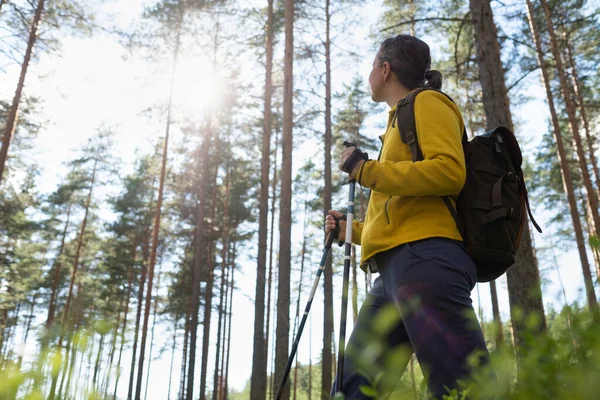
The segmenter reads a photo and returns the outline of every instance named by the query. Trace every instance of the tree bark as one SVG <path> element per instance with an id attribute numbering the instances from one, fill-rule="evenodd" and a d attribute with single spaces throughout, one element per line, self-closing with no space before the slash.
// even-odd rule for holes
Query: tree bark
<path id="1" fill-rule="evenodd" d="M 279 273 L 278 284 L 276 342 L 275 369 L 275 382 L 281 382 L 289 354 L 289 337 L 290 325 L 289 320 L 290 298 L 291 233 L 292 216 L 291 211 L 292 187 L 292 159 L 293 137 L 293 34 L 294 0 L 285 0 L 284 22 L 285 28 L 284 75 L 284 98 L 283 121 L 282 150 L 281 193 L 280 206 L 280 220 Z M 285 383 L 282 400 L 289 400 L 289 384 Z"/>
<path id="2" fill-rule="evenodd" d="M 490 0 L 470 0 L 470 10 L 475 40 L 478 66 L 488 129 L 501 125 L 513 128 L 503 68 L 501 58 L 496 26 L 494 22 Z M 511 310 L 511 317 L 515 331 L 517 347 L 522 348 L 525 344 L 526 327 L 517 310 L 520 310 L 526 314 L 537 314 L 541 320 L 537 327 L 538 332 L 546 332 L 546 327 L 544 309 L 541 294 L 541 287 L 536 257 L 531 244 L 531 235 L 528 223 L 525 222 L 520 245 L 515 263 L 507 272 L 508 287 Z"/>
<path id="3" fill-rule="evenodd" d="M 39 23 L 41 19 L 44 8 L 44 0 L 38 0 L 34 17 L 31 27 L 27 46 L 25 54 L 24 60 L 21 66 L 21 70 L 17 87 L 7 118 L 1 145 L 0 150 L 0 183 L 2 182 L 2 178 L 7 158 L 10 141 L 15 132 L 18 121 L 18 117 L 19 107 L 25 82 L 27 72 L 32 55 L 34 46 L 37 40 L 37 31 Z"/>
<path id="4" fill-rule="evenodd" d="M 588 167 L 587 158 L 584 151 L 577 121 L 575 107 L 572 100 L 564 67 L 562 61 L 561 54 L 558 48 L 556 36 L 551 18 L 551 11 L 546 1 L 542 0 L 542 6 L 546 19 L 547 28 L 550 36 L 551 48 L 559 78 L 568 117 L 578 158 L 580 170 L 590 206 L 594 224 L 594 231 L 597 237 L 600 226 L 600 219 L 598 199 L 590 178 Z M 592 310 L 598 310 L 596 305 Z"/>
<path id="5" fill-rule="evenodd" d="M 502 321 L 499 310 L 499 305 L 496 286 L 495 281 L 491 281 L 490 286 L 492 305 L 493 316 L 494 322 L 495 338 L 496 348 L 500 347 L 500 345 L 504 342 Z"/>
<path id="6" fill-rule="evenodd" d="M 575 196 L 575 191 L 572 179 L 571 172 L 560 126 L 555 107 L 550 78 L 548 72 L 548 66 L 544 57 L 544 52 L 538 29 L 536 25 L 534 17 L 535 13 L 531 0 L 526 0 L 527 9 L 529 24 L 536 50 L 538 61 L 542 74 L 542 79 L 545 86 L 548 104 L 550 111 L 554 135 L 556 141 L 558 157 L 561 169 L 561 173 L 563 184 L 563 188 L 567 196 L 574 231 L 585 284 L 588 303 L 590 310 L 597 310 L 598 306 L 595 294 L 586 248 L 583 230 Z"/>
<path id="7" fill-rule="evenodd" d="M 325 118 L 324 155 L 324 188 L 323 211 L 325 216 L 332 208 L 332 182 L 331 159 L 332 136 L 331 123 L 331 67 L 330 34 L 330 0 L 325 0 L 325 19 L 326 23 L 325 40 L 324 44 L 325 48 L 325 68 L 326 72 L 325 83 Z M 331 390 L 332 378 L 332 339 L 334 326 L 333 321 L 333 279 L 332 258 L 328 257 L 324 270 L 324 306 L 323 339 L 321 395 L 324 398 L 328 398 Z"/>
<path id="8" fill-rule="evenodd" d="M 255 313 L 253 359 L 250 396 L 251 400 L 263 400 L 266 395 L 266 374 L 267 352 L 264 321 L 265 305 L 265 285 L 268 213 L 268 201 L 270 160 L 271 120 L 272 72 L 274 23 L 273 0 L 268 0 L 267 20 L 266 61 L 265 95 L 263 128 L 262 147 L 260 195 L 259 210 L 259 233 L 257 267 L 257 275 L 255 295 Z"/>

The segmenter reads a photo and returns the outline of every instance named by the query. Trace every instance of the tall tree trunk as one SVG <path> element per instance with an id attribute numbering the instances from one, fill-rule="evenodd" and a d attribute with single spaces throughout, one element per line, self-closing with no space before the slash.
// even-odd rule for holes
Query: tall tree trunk
<path id="1" fill-rule="evenodd" d="M 600 219 L 598 199 L 590 178 L 588 167 L 587 158 L 584 151 L 577 120 L 575 107 L 573 103 L 564 67 L 562 61 L 561 54 L 559 50 L 552 20 L 551 19 L 551 11 L 546 1 L 542 0 L 542 6 L 546 19 L 546 23 L 550 38 L 551 48 L 559 78 L 568 117 L 578 158 L 580 170 L 586 192 L 592 215 L 594 224 L 594 231 L 597 237 L 600 226 Z M 597 312 L 597 305 L 590 308 Z"/>
<path id="2" fill-rule="evenodd" d="M 173 373 L 173 369 L 175 353 L 176 344 L 177 336 L 177 325 L 178 319 L 178 315 L 175 319 L 173 336 L 172 341 L 172 350 L 170 366 L 169 373 L 168 394 L 168 400 L 172 399 L 171 398 L 172 379 Z"/>
<path id="3" fill-rule="evenodd" d="M 7 118 L 1 145 L 0 150 L 0 184 L 2 181 L 2 176 L 4 171 L 7 158 L 10 141 L 16 129 L 18 118 L 19 107 L 25 82 L 27 72 L 32 55 L 34 46 L 37 40 L 37 31 L 39 23 L 41 19 L 44 8 L 45 0 L 38 0 L 34 17 L 31 27 L 27 46 L 25 54 L 24 60 L 21 66 L 21 70 L 17 87 Z"/>
<path id="4" fill-rule="evenodd" d="M 268 354 L 271 323 L 271 304 L 272 283 L 274 252 L 274 239 L 275 233 L 274 228 L 275 222 L 277 195 L 277 163 L 278 141 L 278 129 L 275 136 L 275 143 L 273 169 L 271 209 L 270 233 L 269 256 L 269 268 L 267 286 L 266 318 L 265 329 L 266 331 L 264 344 L 266 353 Z M 270 372 L 268 386 L 271 394 L 268 398 L 272 397 L 273 387 L 273 371 Z"/>
<path id="5" fill-rule="evenodd" d="M 229 253 L 228 251 L 227 260 L 227 267 L 225 275 L 225 300 L 224 306 L 222 310 L 224 315 L 221 344 L 222 342 L 221 355 L 220 354 L 221 363 L 220 368 L 221 374 L 219 386 L 219 396 L 218 400 L 222 400 L 226 397 L 225 390 L 225 362 L 227 354 L 226 352 L 227 344 L 227 327 L 228 321 L 231 316 L 227 312 L 229 305 L 229 270 L 231 267 L 229 257 Z"/>
<path id="6" fill-rule="evenodd" d="M 73 287 L 75 282 L 77 269 L 78 269 L 84 238 L 91 202 L 92 194 L 95 183 L 98 159 L 97 158 L 94 162 L 91 180 L 87 198 L 86 200 L 84 216 L 81 226 L 80 233 L 78 238 L 70 284 L 62 319 L 61 332 L 59 339 L 59 348 L 61 345 L 66 321 L 68 317 L 69 309 L 73 291 Z"/>
<path id="7" fill-rule="evenodd" d="M 494 335 L 497 349 L 504 341 L 502 320 L 500 315 L 498 298 L 496 285 L 495 281 L 490 281 L 490 288 L 492 304 L 492 308 L 494 324 Z"/>
<path id="8" fill-rule="evenodd" d="M 189 309 L 186 317 L 184 326 L 185 328 L 182 350 L 181 377 L 180 375 L 180 389 L 179 393 L 178 400 L 182 400 L 186 398 L 187 376 L 186 372 L 187 370 L 187 365 L 189 353 L 188 349 L 189 343 L 189 339 L 191 328 L 191 317 Z"/>
<path id="9" fill-rule="evenodd" d="M 119 331 L 121 316 L 121 307 L 119 307 L 117 314 L 117 319 L 114 327 L 114 331 L 112 335 L 112 339 L 110 345 L 108 367 L 102 379 L 101 388 L 98 392 L 102 392 L 105 398 L 107 395 L 110 378 L 114 363 L 115 353 L 116 355 L 118 333 Z"/>
<path id="10" fill-rule="evenodd" d="M 200 157 L 202 161 L 202 174 L 198 185 L 198 197 L 196 215 L 195 242 L 194 267 L 192 269 L 191 319 L 190 334 L 189 356 L 187 380 L 187 389 L 186 400 L 192 400 L 195 375 L 195 368 L 197 337 L 198 318 L 200 303 L 200 282 L 205 279 L 208 287 L 208 281 L 212 279 L 212 271 L 208 271 L 207 267 L 203 269 L 203 262 L 207 263 L 209 259 L 203 260 L 207 244 L 205 238 L 205 214 L 207 194 L 206 189 L 210 173 L 209 156 L 211 145 L 211 140 L 212 134 L 211 127 L 207 125 L 205 138 Z"/>
<path id="11" fill-rule="evenodd" d="M 213 400 L 217 400 L 221 398 L 220 387 L 220 380 L 222 377 L 222 369 L 220 369 L 221 353 L 221 347 L 222 343 L 221 339 L 223 327 L 224 301 L 224 297 L 226 290 L 227 283 L 225 278 L 228 259 L 229 231 L 229 198 L 230 194 L 229 177 L 229 164 L 226 168 L 225 187 L 225 196 L 222 226 L 223 238 L 221 268 L 221 281 L 219 305 L 219 313 L 217 335 L 217 340 L 213 385 Z M 261 310 L 264 314 L 264 297 Z M 263 274 L 263 298 L 264 296 L 264 272 Z"/>
<path id="12" fill-rule="evenodd" d="M 535 13 L 531 0 L 526 0 L 528 17 L 530 27 L 532 35 L 536 48 L 538 62 L 541 68 L 543 82 L 545 86 L 553 127 L 554 136 L 556 141 L 558 157 L 560 165 L 564 191 L 567 195 L 569 207 L 577 244 L 585 284 L 588 303 L 590 310 L 597 310 L 598 306 L 594 291 L 593 280 L 591 275 L 582 226 L 575 196 L 575 191 L 571 175 L 571 171 L 563 140 L 562 134 L 554 103 L 554 99 L 551 88 L 551 83 L 539 33 L 534 17 Z"/>
<path id="13" fill-rule="evenodd" d="M 332 136 L 331 123 L 331 67 L 330 34 L 330 0 L 325 0 L 325 16 L 326 26 L 324 47 L 325 45 L 325 118 L 324 155 L 324 174 L 323 211 L 325 216 L 332 208 L 332 182 L 331 159 Z M 334 326 L 333 321 L 333 279 L 332 258 L 328 257 L 324 270 L 324 309 L 323 334 L 321 396 L 326 399 L 331 391 L 332 377 L 332 339 Z"/>
<path id="14" fill-rule="evenodd" d="M 283 122 L 282 151 L 281 193 L 280 206 L 280 222 L 279 271 L 278 284 L 276 341 L 275 370 L 275 382 L 281 382 L 289 353 L 289 334 L 290 326 L 289 319 L 290 297 L 291 233 L 292 164 L 293 130 L 293 36 L 294 0 L 285 0 L 284 22 L 285 28 L 284 82 L 284 99 Z M 289 386 L 286 382 L 282 397 L 283 400 L 289 400 Z"/>
<path id="15" fill-rule="evenodd" d="M 142 261 L 139 284 L 137 304 L 136 318 L 134 330 L 134 339 L 132 345 L 132 355 L 128 391 L 127 399 L 131 400 L 133 395 L 133 387 L 135 375 L 135 364 L 138 359 L 137 354 L 141 317 L 143 305 L 144 293 L 146 282 L 150 243 L 150 227 L 148 226 L 146 230 L 146 235 L 142 251 Z M 152 191 L 152 195 L 151 204 L 153 204 L 153 195 L 154 191 Z"/>
<path id="16" fill-rule="evenodd" d="M 235 270 L 236 260 L 236 244 L 234 241 L 233 246 L 233 256 L 231 262 L 231 267 L 230 292 L 229 311 L 228 313 L 230 316 L 228 324 L 227 343 L 227 351 L 224 384 L 225 387 L 224 392 L 225 395 L 224 400 L 228 400 L 228 387 L 229 367 L 231 351 L 231 333 L 232 319 L 233 299 L 235 284 L 234 274 Z"/>
<path id="17" fill-rule="evenodd" d="M 298 297 L 297 299 L 293 333 L 294 341 L 296 336 L 298 333 L 298 325 L 300 321 L 300 310 L 302 291 L 302 287 L 306 255 L 307 239 L 308 215 L 308 201 L 305 201 L 304 206 L 304 214 L 303 237 L 301 252 L 300 275 L 298 287 Z M 294 369 L 293 392 L 293 400 L 296 400 L 297 396 L 297 387 L 299 363 L 298 360 L 298 356 L 296 353 L 296 361 Z"/>
<path id="18" fill-rule="evenodd" d="M 205 273 L 207 278 L 207 282 L 205 294 L 204 312 L 203 319 L 203 333 L 202 352 L 200 382 L 200 400 L 206 400 L 206 381 L 208 369 L 208 364 L 211 324 L 214 276 L 214 250 L 215 244 L 213 239 L 207 239 L 208 248 Z M 216 170 L 212 180 L 212 187 L 211 200 L 212 208 L 210 218 L 211 221 L 207 227 L 207 232 L 212 232 L 214 224 L 216 211 L 217 173 Z"/>
<path id="19" fill-rule="evenodd" d="M 573 86 L 579 108 L 580 115 L 582 124 L 583 124 L 586 136 L 586 141 L 591 164 L 596 184 L 596 195 L 600 196 L 598 192 L 600 189 L 600 174 L 594 148 L 594 139 L 591 133 L 589 125 L 589 120 L 587 114 L 583 97 L 583 85 L 578 75 L 578 70 L 572 52 L 573 52 L 569 34 L 565 33 L 566 38 L 565 42 L 566 46 L 568 61 L 571 69 Z"/>
<path id="20" fill-rule="evenodd" d="M 151 245 L 151 249 L 148 273 L 148 287 L 146 291 L 145 309 L 140 348 L 135 400 L 140 400 L 143 373 L 145 350 L 152 295 L 152 289 L 154 274 L 154 270 L 156 262 L 160 228 L 162 206 L 168 154 L 168 149 L 169 133 L 171 122 L 171 116 L 173 92 L 175 72 L 179 50 L 180 36 L 179 28 L 178 28 L 173 65 L 173 71 L 167 116 L 167 124 L 163 147 L 162 161 L 156 209 L 154 219 L 153 235 Z"/>
<path id="21" fill-rule="evenodd" d="M 31 323 L 34 317 L 34 311 L 35 305 L 37 298 L 37 293 L 36 293 L 31 301 L 30 312 L 27 318 L 27 322 L 25 330 L 23 339 L 23 343 L 26 345 L 29 334 L 31 326 Z M 19 355 L 17 365 L 17 370 L 21 370 L 20 369 L 22 363 L 23 355 L 22 351 Z"/>
<path id="22" fill-rule="evenodd" d="M 103 351 L 104 351 L 104 344 L 105 334 L 101 334 L 97 355 L 94 365 L 94 371 L 92 381 L 92 387 L 94 391 L 98 391 L 97 383 L 100 370 L 100 363 Z"/>
<path id="23" fill-rule="evenodd" d="M 9 328 L 9 332 L 7 336 L 10 341 L 10 346 L 8 339 L 6 342 L 7 344 L 6 355 L 5 359 L 9 360 L 12 359 L 14 349 L 15 345 L 16 330 L 19 322 L 19 316 L 21 308 L 21 302 L 18 302 L 13 310 L 13 322 Z"/>
<path id="24" fill-rule="evenodd" d="M 70 222 L 71 209 L 71 205 L 69 202 L 67 210 L 67 216 L 64 228 L 61 237 L 61 242 L 58 253 L 55 259 L 53 267 L 54 271 L 54 275 L 52 283 L 51 294 L 48 309 L 48 314 L 46 324 L 46 329 L 49 329 L 53 323 L 56 305 L 56 298 L 59 290 L 61 266 L 61 257 L 64 249 L 66 237 L 68 231 L 68 227 Z"/>
<path id="25" fill-rule="evenodd" d="M 265 305 L 265 285 L 268 213 L 268 202 L 270 159 L 270 147 L 272 119 L 271 114 L 272 80 L 272 70 L 274 23 L 273 0 L 268 0 L 267 21 L 266 27 L 267 31 L 266 46 L 266 67 L 264 112 L 262 146 L 261 173 L 259 213 L 259 230 L 256 287 L 255 292 L 255 313 L 253 359 L 250 396 L 251 400 L 263 400 L 266 395 L 266 374 L 267 352 L 264 321 Z"/>
<path id="26" fill-rule="evenodd" d="M 134 251 L 132 258 L 132 264 L 130 267 L 128 282 L 128 287 L 127 294 L 125 302 L 125 308 L 124 312 L 123 325 L 121 329 L 120 338 L 120 343 L 119 354 L 117 362 L 117 368 L 114 387 L 113 392 L 113 398 L 116 398 L 116 393 L 117 391 L 121 373 L 121 363 L 123 350 L 125 342 L 125 334 L 127 326 L 129 308 L 129 304 L 131 296 L 133 283 L 133 265 L 135 264 L 135 260 L 136 256 Z M 138 246 L 136 245 L 134 249 Z"/>
<path id="27" fill-rule="evenodd" d="M 490 0 L 470 0 L 470 9 L 475 39 L 477 58 L 479 73 L 488 128 L 493 128 L 499 125 L 503 125 L 513 129 L 510 110 L 496 27 L 493 17 Z M 546 326 L 539 273 L 536 256 L 532 247 L 529 224 L 525 222 L 520 245 L 515 263 L 507 272 L 508 289 L 511 308 L 511 317 L 515 331 L 517 347 L 522 349 L 525 344 L 525 334 L 528 329 L 517 310 L 522 310 L 526 315 L 537 314 L 541 320 L 536 329 L 540 332 L 546 332 Z"/>
<path id="28" fill-rule="evenodd" d="M 160 266 L 163 261 L 159 262 L 159 270 L 157 276 L 157 282 L 154 302 L 153 311 L 153 322 L 151 330 L 151 334 L 150 347 L 148 357 L 148 366 L 146 378 L 146 382 L 144 392 L 144 399 L 148 398 L 147 397 L 148 385 L 149 381 L 151 364 L 152 358 L 152 354 L 154 341 L 154 337 L 157 315 L 158 306 L 159 292 L 161 277 L 161 273 Z"/>
<path id="29" fill-rule="evenodd" d="M 154 220 L 153 236 L 148 275 L 148 287 L 146 293 L 146 299 L 145 310 L 139 358 L 135 400 L 140 400 L 146 340 L 151 302 L 153 278 L 154 278 L 154 268 L 156 263 L 159 234 L 160 230 L 161 214 L 168 155 L 168 148 L 172 114 L 173 97 L 175 77 L 179 53 L 181 34 L 181 27 L 183 16 L 183 6 L 180 0 L 177 4 L 179 8 L 179 18 L 177 22 L 175 45 L 173 56 L 173 60 L 169 99 L 167 114 L 166 129 L 164 141 L 158 195 Z"/>

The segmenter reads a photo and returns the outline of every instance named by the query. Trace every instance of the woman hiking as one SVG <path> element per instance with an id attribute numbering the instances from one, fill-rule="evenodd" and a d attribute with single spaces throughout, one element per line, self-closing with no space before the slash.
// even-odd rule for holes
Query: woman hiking
<path id="1" fill-rule="evenodd" d="M 421 91 L 415 99 L 414 110 L 418 141 L 424 160 L 413 163 L 409 145 L 403 142 L 395 119 L 397 104 L 413 90 L 425 87 L 439 90 L 442 86 L 442 73 L 430 69 L 431 60 L 429 46 L 424 42 L 410 35 L 400 35 L 383 41 L 375 58 L 369 80 L 373 101 L 387 103 L 390 107 L 386 132 L 381 138 L 382 146 L 378 160 L 363 160 L 359 150 L 353 147 L 344 150 L 339 156 L 339 167 L 364 187 L 372 189 L 364 222 L 354 221 L 351 241 L 362 248 L 361 268 L 379 273 L 361 309 L 348 342 L 343 372 L 342 392 L 346 399 L 373 399 L 360 388 L 368 385 L 376 389 L 378 398 L 386 398 L 401 377 L 414 351 L 424 372 L 431 395 L 439 399 L 451 389 L 461 389 L 457 381 L 467 379 L 471 371 L 470 355 L 475 354 L 480 363 L 486 363 L 489 356 L 481 329 L 475 315 L 470 294 L 477 281 L 476 267 L 466 252 L 455 221 L 442 197 L 450 196 L 453 207 L 466 179 L 465 160 L 461 141 L 464 129 L 463 119 L 456 105 L 442 93 L 432 90 Z M 377 332 L 373 320 L 383 307 L 394 310 L 396 321 L 388 332 Z M 345 241 L 345 224 L 339 211 L 331 210 L 326 218 L 325 228 L 328 232 L 336 228 L 336 218 L 340 228 L 339 241 Z M 366 356 L 360 352 L 375 340 L 382 340 L 383 350 L 366 365 L 361 364 Z M 395 360 L 392 364 L 385 358 L 392 354 Z M 337 389 L 334 382 L 332 393 Z"/>

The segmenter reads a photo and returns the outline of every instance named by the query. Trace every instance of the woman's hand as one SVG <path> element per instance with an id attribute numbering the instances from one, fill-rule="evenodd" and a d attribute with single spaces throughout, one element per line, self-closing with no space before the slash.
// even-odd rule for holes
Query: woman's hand
<path id="1" fill-rule="evenodd" d="M 325 227 L 327 236 L 331 231 L 336 230 L 336 222 L 334 217 L 338 218 L 340 232 L 337 238 L 339 242 L 344 242 L 345 240 L 346 220 L 339 219 L 345 215 L 336 210 L 330 210 L 326 216 Z"/>
<path id="2" fill-rule="evenodd" d="M 345 171 L 343 167 L 348 158 L 354 153 L 356 147 L 348 147 L 343 150 L 340 156 L 338 166 L 340 170 Z M 356 179 L 358 172 L 365 161 L 361 159 L 356 164 L 353 168 L 349 173 L 351 178 Z"/>

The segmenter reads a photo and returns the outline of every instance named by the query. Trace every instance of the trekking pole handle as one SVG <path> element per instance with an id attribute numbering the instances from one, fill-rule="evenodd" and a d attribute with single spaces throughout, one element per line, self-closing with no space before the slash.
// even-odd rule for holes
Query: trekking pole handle
<path id="1" fill-rule="evenodd" d="M 331 244 L 333 241 L 333 239 L 338 239 L 338 244 L 341 248 L 343 246 L 345 242 L 343 241 L 339 241 L 339 235 L 341 231 L 340 223 L 339 222 L 340 220 L 347 221 L 347 217 L 346 215 L 342 215 L 341 217 L 332 216 L 334 219 L 336 223 L 336 228 L 330 232 L 330 235 L 333 235 Z"/>

